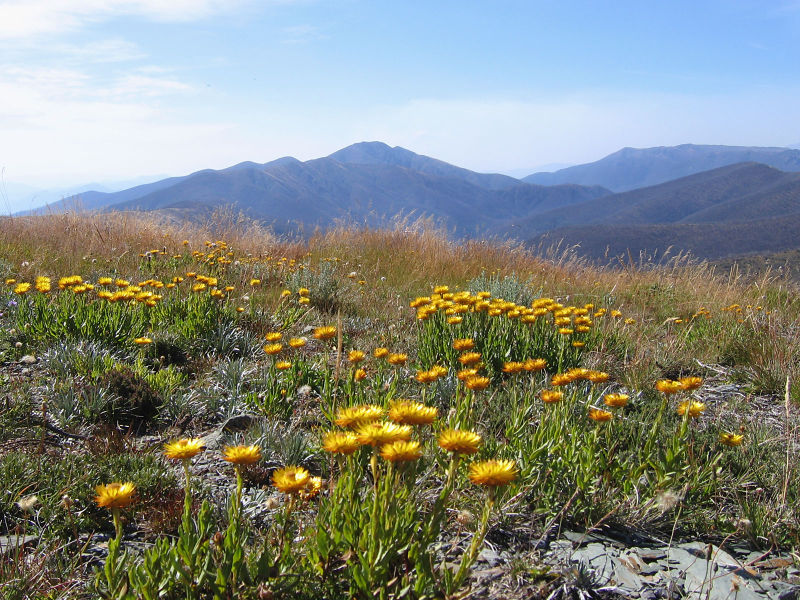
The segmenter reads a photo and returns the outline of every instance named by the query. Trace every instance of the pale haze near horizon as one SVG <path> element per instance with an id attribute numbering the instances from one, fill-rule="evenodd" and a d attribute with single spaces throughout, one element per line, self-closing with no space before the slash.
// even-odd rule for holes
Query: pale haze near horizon
<path id="1" fill-rule="evenodd" d="M 594 161 L 625 146 L 646 147 L 687 143 L 785 147 L 800 142 L 800 84 L 796 59 L 800 54 L 800 2 L 795 0 L 644 3 L 638 1 L 557 3 L 541 1 L 390 2 L 377 0 L 170 0 L 0 0 L 0 168 L 6 191 L 22 184 L 41 189 L 182 175 L 204 168 L 223 168 L 242 161 L 266 162 L 287 155 L 306 160 L 326 155 L 355 142 L 377 140 L 477 171 L 525 175 L 549 164 L 575 164 Z"/>

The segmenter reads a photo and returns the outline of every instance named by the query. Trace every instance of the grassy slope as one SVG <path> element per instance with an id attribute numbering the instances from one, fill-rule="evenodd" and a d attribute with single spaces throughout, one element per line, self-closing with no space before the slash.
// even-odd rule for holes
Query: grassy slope
<path id="1" fill-rule="evenodd" d="M 162 410 L 155 431 L 165 439 L 189 406 L 195 433 L 220 421 L 212 406 L 247 407 L 230 391 L 249 378 L 255 399 L 284 393 L 260 374 L 268 365 L 255 335 L 285 327 L 286 337 L 341 319 L 342 349 L 384 346 L 410 354 L 410 372 L 394 381 L 398 394 L 419 394 L 408 377 L 430 357 L 426 353 L 448 333 L 433 322 L 418 323 L 408 304 L 413 298 L 430 294 L 434 285 L 492 290 L 494 295 L 521 301 L 548 295 L 565 305 L 592 305 L 621 311 L 620 319 L 598 318 L 593 345 L 580 364 L 609 372 L 614 386 L 636 394 L 629 432 L 619 431 L 621 448 L 635 449 L 657 411 L 659 399 L 652 389 L 655 380 L 700 373 L 720 389 L 734 384 L 744 395 L 705 391 L 714 406 L 691 441 L 712 457 L 716 430 L 744 427 L 749 437 L 741 455 L 724 455 L 723 470 L 714 475 L 713 503 L 705 504 L 708 470 L 685 480 L 662 471 L 652 482 L 624 499 L 613 496 L 628 484 L 601 485 L 588 502 L 573 494 L 571 475 L 553 461 L 549 471 L 539 469 L 531 439 L 557 445 L 567 465 L 579 463 L 592 473 L 594 457 L 583 447 L 558 446 L 561 433 L 547 441 L 547 416 L 539 404 L 521 409 L 531 390 L 504 378 L 477 415 L 477 426 L 486 438 L 486 459 L 495 451 L 516 457 L 523 467 L 521 494 L 514 500 L 542 517 L 536 524 L 568 505 L 568 519 L 587 526 L 611 510 L 624 522 L 670 530 L 671 509 L 654 507 L 649 496 L 662 480 L 680 486 L 673 492 L 699 499 L 682 505 L 682 528 L 687 535 L 742 535 L 736 519 L 749 519 L 752 539 L 768 544 L 771 534 L 796 547 L 800 528 L 793 498 L 799 493 L 786 449 L 794 438 L 794 407 L 774 411 L 789 379 L 789 397 L 800 402 L 800 344 L 796 330 L 800 315 L 800 300 L 795 289 L 765 277 L 747 286 L 735 277 L 717 277 L 709 266 L 677 260 L 656 269 L 644 264 L 616 270 L 597 269 L 566 253 L 541 260 L 519 247 L 480 242 L 454 244 L 425 223 L 402 223 L 390 231 L 334 229 L 303 244 L 282 241 L 231 214 L 218 214 L 204 227 L 164 225 L 133 215 L 67 215 L 0 220 L 0 276 L 29 282 L 39 275 L 78 274 L 91 281 L 105 275 L 164 280 L 209 267 L 190 258 L 186 248 L 208 252 L 207 240 L 225 240 L 235 255 L 220 277 L 235 288 L 229 308 L 219 312 L 220 319 L 239 319 L 239 337 L 229 346 L 212 330 L 202 330 L 203 339 L 186 341 L 173 321 L 153 326 L 188 356 L 188 363 L 176 369 L 133 347 L 121 348 L 114 361 L 143 374 L 161 392 L 186 401 L 185 407 L 174 402 Z M 73 431 L 90 434 L 89 454 L 48 447 L 42 460 L 37 419 L 41 394 L 51 402 L 68 391 L 60 381 L 33 381 L 11 374 L 7 379 L 0 464 L 4 492 L 1 508 L 8 528 L 26 522 L 13 503 L 30 490 L 37 491 L 44 506 L 39 521 L 61 523 L 51 534 L 57 540 L 70 539 L 70 526 L 58 501 L 65 488 L 84 506 L 91 503 L 91 484 L 119 477 L 133 478 L 139 485 L 143 501 L 176 493 L 176 484 L 151 453 L 134 452 L 129 443 L 79 419 L 68 420 L 52 404 L 50 410 Z M 325 424 L 318 410 L 298 404 L 289 415 L 280 402 L 260 405 L 268 416 L 285 426 L 293 446 L 275 433 L 254 438 L 277 440 L 272 458 L 285 465 L 290 456 L 320 455 L 308 432 Z M 0 343 L 3 361 L 16 360 L 27 350 L 38 355 L 49 351 L 3 322 Z M 310 287 L 313 308 L 307 312 L 281 309 L 280 290 Z M 79 364 L 102 370 L 108 366 L 104 355 L 85 361 L 65 350 L 45 363 Z M 102 387 L 83 371 L 61 375 L 75 390 L 96 390 Z M 102 528 L 104 513 L 91 506 L 79 517 L 81 530 Z M 37 555 L 47 576 L 59 581 L 73 566 L 53 563 L 47 555 Z M 307 355 L 307 382 L 320 389 L 318 353 Z M 573 415 L 563 417 L 573 436 L 585 435 L 586 421 Z M 475 493 L 463 489 L 454 502 L 463 509 L 474 510 Z M 150 530 L 175 531 L 166 516 L 158 523 L 146 522 Z M 38 452 L 42 471 L 30 471 L 26 452 Z M 237 317 L 232 306 L 243 303 L 242 294 L 250 296 L 250 310 Z M 444 418 L 447 400 L 440 387 L 434 398 Z M 187 306 L 176 301 L 163 314 L 182 315 Z M 167 254 L 150 260 L 141 253 L 164 248 Z M 483 344 L 477 329 L 457 331 Z M 763 491 L 760 497 L 746 492 L 755 480 Z M 664 422 L 666 435 L 677 425 L 671 414 Z M 380 399 L 383 387 L 375 387 L 366 400 Z M 91 354 L 93 346 L 80 346 L 80 354 Z M 263 282 L 257 289 L 249 285 L 255 276 Z M 15 338 L 31 346 L 14 347 Z"/>

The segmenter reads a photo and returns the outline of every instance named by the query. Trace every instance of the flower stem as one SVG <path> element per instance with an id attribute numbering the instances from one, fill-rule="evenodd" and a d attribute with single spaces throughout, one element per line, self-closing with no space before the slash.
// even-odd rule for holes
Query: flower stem
<path id="1" fill-rule="evenodd" d="M 472 539 L 469 549 L 462 558 L 458 571 L 454 579 L 454 585 L 455 589 L 459 588 L 469 569 L 476 560 L 488 530 L 488 524 L 495 501 L 495 488 L 491 487 L 489 492 L 489 496 L 483 510 L 479 527 Z"/>
<path id="2" fill-rule="evenodd" d="M 187 519 L 191 513 L 191 508 L 192 502 L 190 484 L 190 474 L 189 465 L 190 459 L 185 459 L 182 461 L 184 470 L 185 478 L 185 487 L 184 510 L 184 515 Z"/>
<path id="3" fill-rule="evenodd" d="M 112 514 L 115 528 L 116 536 L 117 541 L 121 541 L 122 537 L 122 527 L 119 508 L 113 507 L 112 510 Z"/>

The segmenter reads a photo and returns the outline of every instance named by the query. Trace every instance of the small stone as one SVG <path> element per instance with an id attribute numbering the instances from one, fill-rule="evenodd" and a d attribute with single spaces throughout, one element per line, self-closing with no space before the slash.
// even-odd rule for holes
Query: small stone
<path id="1" fill-rule="evenodd" d="M 794 564 L 794 562 L 792 559 L 783 557 L 778 557 L 774 558 L 761 561 L 754 563 L 754 566 L 764 569 L 776 569 L 788 567 Z"/>
<path id="2" fill-rule="evenodd" d="M 28 535 L 13 535 L 11 536 L 0 536 L 0 556 L 12 551 L 14 551 L 28 544 L 38 541 L 38 536 Z"/>
<path id="3" fill-rule="evenodd" d="M 35 356 L 31 355 L 24 355 L 24 356 L 20 358 L 19 362 L 20 364 L 29 365 L 35 364 L 37 362 L 37 358 Z"/>
<path id="4" fill-rule="evenodd" d="M 618 558 L 613 558 L 612 560 L 614 568 L 613 578 L 619 587 L 632 592 L 640 590 L 644 584 L 643 580 L 639 576 L 626 566 L 624 562 Z"/>
<path id="5" fill-rule="evenodd" d="M 249 428 L 252 424 L 254 418 L 252 415 L 245 414 L 241 415 L 237 415 L 229 418 L 221 425 L 220 430 L 223 432 L 232 432 L 243 431 Z"/>
<path id="6" fill-rule="evenodd" d="M 664 568 L 658 563 L 652 563 L 642 567 L 639 572 L 640 575 L 644 575 L 648 576 L 653 575 L 661 571 Z"/>
<path id="7" fill-rule="evenodd" d="M 776 583 L 775 588 L 779 591 L 777 596 L 778 600 L 797 600 L 800 596 L 800 588 L 796 586 L 791 586 L 787 584 L 777 585 Z"/>
<path id="8" fill-rule="evenodd" d="M 638 548 L 634 548 L 633 551 L 641 558 L 646 561 L 652 561 L 664 559 L 666 556 L 666 552 L 662 549 Z"/>
<path id="9" fill-rule="evenodd" d="M 495 551 L 490 548 L 483 548 L 476 559 L 480 562 L 488 563 L 490 567 L 494 567 L 501 562 L 500 555 Z"/>

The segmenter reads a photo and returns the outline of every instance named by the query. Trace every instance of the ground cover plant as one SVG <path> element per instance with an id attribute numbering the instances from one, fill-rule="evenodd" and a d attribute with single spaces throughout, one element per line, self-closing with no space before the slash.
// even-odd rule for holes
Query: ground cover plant
<path id="1" fill-rule="evenodd" d="M 563 576 L 536 567 L 536 544 L 556 528 L 634 527 L 672 538 L 747 542 L 762 550 L 798 548 L 798 487 L 795 466 L 800 341 L 798 292 L 785 282 L 767 279 L 748 285 L 682 258 L 669 264 L 596 269 L 564 253 L 542 259 L 518 247 L 482 242 L 455 243 L 428 223 L 402 223 L 390 230 L 335 229 L 300 243 L 281 240 L 235 216 L 221 214 L 206 227 L 162 224 L 133 215 L 65 215 L 4 219 L 0 244 L 0 539 L 0 587 L 8 598 L 458 598 L 471 593 L 473 565 L 488 542 L 520 555 L 514 577 L 539 583 L 545 598 Z"/>

